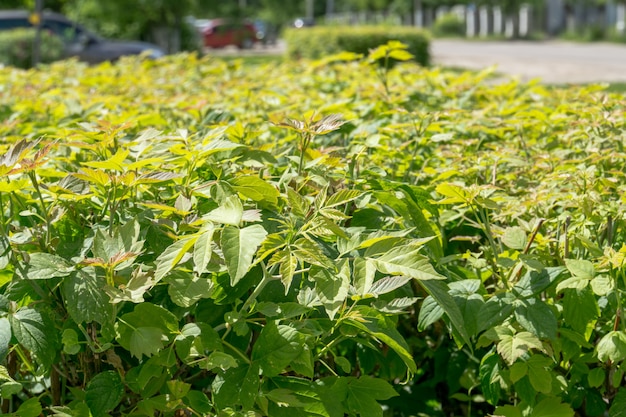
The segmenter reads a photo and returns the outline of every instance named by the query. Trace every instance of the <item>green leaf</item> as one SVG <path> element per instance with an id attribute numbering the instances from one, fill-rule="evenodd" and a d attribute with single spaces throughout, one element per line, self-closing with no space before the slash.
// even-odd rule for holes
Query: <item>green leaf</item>
<path id="1" fill-rule="evenodd" d="M 254 346 L 252 352 L 252 360 L 259 365 L 261 370 L 265 376 L 269 377 L 278 375 L 283 372 L 292 361 L 299 356 L 302 351 L 302 346 L 305 342 L 305 337 L 294 328 L 287 325 L 278 325 L 273 321 L 269 321 L 262 330 L 257 341 Z"/>
<path id="2" fill-rule="evenodd" d="M 587 374 L 588 384 L 590 388 L 597 388 L 603 385 L 606 378 L 606 371 L 602 368 L 594 368 Z"/>
<path id="3" fill-rule="evenodd" d="M 363 194 L 362 191 L 356 190 L 342 189 L 329 197 L 324 204 L 324 208 L 329 208 L 338 206 L 349 202 L 359 197 Z"/>
<path id="4" fill-rule="evenodd" d="M 75 330 L 71 329 L 65 329 L 63 332 L 62 337 L 63 351 L 68 354 L 73 355 L 77 354 L 80 351 L 81 347 L 78 339 L 78 335 Z"/>
<path id="5" fill-rule="evenodd" d="M 9 346 L 12 335 L 11 326 L 9 320 L 5 317 L 1 317 L 0 320 L 0 363 L 3 363 L 9 351 Z"/>
<path id="6" fill-rule="evenodd" d="M 353 414 L 358 414 L 363 417 L 383 417 L 383 410 L 381 405 L 376 401 L 385 400 L 398 395 L 398 394 L 389 383 L 381 379 L 364 376 L 359 378 L 355 378 L 349 377 L 347 387 L 347 396 L 345 401 L 346 407 Z"/>
<path id="7" fill-rule="evenodd" d="M 238 227 L 241 223 L 243 215 L 243 206 L 240 199 L 235 194 L 225 199 L 219 207 L 213 210 L 203 217 L 205 220 L 209 220 L 216 223 Z"/>
<path id="8" fill-rule="evenodd" d="M 590 280 L 595 277 L 595 269 L 593 265 L 590 261 L 585 260 L 573 259 L 565 259 L 565 263 L 566 267 L 573 276 L 581 279 Z"/>
<path id="9" fill-rule="evenodd" d="M 519 250 L 523 250 L 526 244 L 527 236 L 525 231 L 519 227 L 509 227 L 505 229 L 505 230 L 501 238 L 503 244 L 512 249 Z"/>
<path id="10" fill-rule="evenodd" d="M 513 289 L 513 293 L 516 293 L 520 297 L 531 297 L 541 293 L 550 287 L 558 278 L 564 270 L 562 267 L 550 267 L 541 270 L 541 271 L 530 270 L 524 274 L 524 275 Z"/>
<path id="11" fill-rule="evenodd" d="M 209 415 L 214 410 L 207 396 L 204 392 L 195 390 L 191 390 L 185 396 L 188 401 L 188 403 L 193 410 L 204 415 Z"/>
<path id="12" fill-rule="evenodd" d="M 547 394 L 551 393 L 552 388 L 552 376 L 549 369 L 553 363 L 549 358 L 541 355 L 533 355 L 527 362 L 529 380 L 535 391 Z"/>
<path id="13" fill-rule="evenodd" d="M 240 229 L 235 227 L 229 226 L 223 228 L 221 240 L 221 246 L 230 276 L 230 285 L 234 286 L 240 281 L 250 268 L 256 251 L 267 235 L 267 233 L 261 225 L 254 225 Z"/>
<path id="14" fill-rule="evenodd" d="M 59 277 L 67 277 L 75 268 L 67 261 L 59 256 L 47 253 L 32 253 L 28 255 L 29 259 L 24 272 L 18 269 L 20 275 L 23 279 L 44 280 Z"/>
<path id="15" fill-rule="evenodd" d="M 609 417 L 626 417 L 626 388 L 621 387 L 614 398 L 611 405 L 609 409 Z"/>
<path id="16" fill-rule="evenodd" d="M 122 347 L 127 350 L 134 356 L 140 358 L 144 355 L 149 356 L 156 353 L 162 349 L 165 341 L 171 340 L 174 334 L 178 333 L 178 321 L 174 315 L 163 308 L 150 303 L 145 302 L 135 306 L 134 311 L 123 315 L 115 325 L 116 338 Z M 149 345 L 143 345 L 147 342 L 152 343 Z"/>
<path id="17" fill-rule="evenodd" d="M 124 391 L 124 386 L 118 373 L 114 371 L 106 371 L 98 374 L 88 382 L 85 392 L 85 400 L 93 416 L 94 417 L 104 417 L 107 413 L 115 408 L 119 404 L 123 397 Z"/>
<path id="18" fill-rule="evenodd" d="M 178 240 L 168 247 L 160 254 L 156 260 L 155 282 L 159 282 L 163 278 L 179 263 L 184 256 L 195 244 L 199 237 L 198 235 L 188 237 L 184 237 Z"/>
<path id="19" fill-rule="evenodd" d="M 493 405 L 497 405 L 501 397 L 502 387 L 501 387 L 500 364 L 499 357 L 494 353 L 492 352 L 487 354 L 482 358 L 479 369 L 479 378 L 483 394 L 487 402 Z"/>
<path id="20" fill-rule="evenodd" d="M 427 257 L 418 253 L 420 249 L 413 249 L 403 246 L 393 248 L 381 256 L 372 260 L 377 269 L 383 274 L 396 275 L 403 275 L 422 280 L 437 280 L 446 278 L 436 272 Z"/>
<path id="21" fill-rule="evenodd" d="M 59 346 L 58 334 L 54 325 L 47 317 L 35 309 L 26 307 L 19 310 L 15 313 L 8 316 L 13 334 L 19 343 L 35 355 L 39 362 L 47 368 L 54 363 Z"/>
<path id="22" fill-rule="evenodd" d="M 514 310 L 513 303 L 516 300 L 512 293 L 501 293 L 495 295 L 488 299 L 480 309 L 476 318 L 478 332 L 490 329 L 500 324 L 505 320 L 510 317 Z"/>
<path id="23" fill-rule="evenodd" d="M 65 305 L 69 314 L 76 323 L 89 323 L 94 321 L 103 324 L 112 324 L 115 316 L 115 310 L 113 304 L 110 303 L 110 298 L 103 290 L 106 284 L 105 279 L 96 275 L 95 269 L 90 267 L 72 272 L 67 278 L 63 280 L 62 289 L 63 295 L 66 301 Z"/>
<path id="24" fill-rule="evenodd" d="M 212 224 L 208 223 L 206 224 L 205 229 L 195 242 L 193 252 L 194 272 L 197 274 L 202 274 L 208 271 L 207 267 L 211 261 L 213 250 L 212 248 L 214 228 Z"/>
<path id="25" fill-rule="evenodd" d="M 537 404 L 532 410 L 529 417 L 574 417 L 574 412 L 569 405 L 562 403 L 558 397 L 548 397 Z"/>
<path id="26" fill-rule="evenodd" d="M 349 277 L 346 273 L 333 274 L 329 270 L 316 266 L 312 266 L 309 275 L 310 279 L 314 280 L 316 291 L 325 309 L 328 316 L 332 320 L 341 307 L 348 296 L 349 284 Z M 347 264 L 343 264 L 347 267 Z"/>
<path id="27" fill-rule="evenodd" d="M 170 393 L 174 399 L 180 399 L 186 396 L 189 391 L 192 385 L 179 380 L 171 380 L 166 383 L 168 389 Z"/>
<path id="28" fill-rule="evenodd" d="M 509 369 L 509 377 L 512 383 L 515 383 L 528 374 L 528 364 L 523 361 L 516 361 Z"/>
<path id="29" fill-rule="evenodd" d="M 515 406 L 507 405 L 503 406 L 500 406 L 496 408 L 493 414 L 494 416 L 503 417 L 523 417 L 522 412 L 519 407 Z"/>
<path id="30" fill-rule="evenodd" d="M 276 206 L 278 202 L 279 192 L 275 187 L 257 176 L 247 176 L 239 176 L 229 181 L 235 191 L 256 202 L 265 202 L 272 206 Z"/>
<path id="31" fill-rule="evenodd" d="M 497 351 L 508 364 L 511 365 L 518 359 L 527 353 L 532 349 L 543 350 L 543 346 L 538 338 L 529 332 L 521 332 L 514 335 L 502 335 L 498 344 L 497 345 Z"/>
<path id="32" fill-rule="evenodd" d="M 388 293 L 397 289 L 403 286 L 413 278 L 406 276 L 387 276 L 389 277 L 384 277 L 373 283 L 369 291 L 372 294 L 376 295 L 376 296 Z"/>
<path id="33" fill-rule="evenodd" d="M 148 357 L 156 354 L 163 349 L 164 346 L 163 341 L 164 337 L 167 341 L 167 336 L 163 333 L 161 329 L 154 327 L 138 327 L 140 328 L 131 329 L 128 342 L 128 349 L 133 357 L 141 359 L 143 354 Z"/>
<path id="34" fill-rule="evenodd" d="M 170 273 L 164 280 L 168 284 L 168 293 L 173 302 L 179 306 L 187 308 L 192 306 L 199 300 L 203 298 L 209 298 L 213 287 L 213 282 L 209 279 L 203 277 L 199 277 L 187 272 L 177 270 Z"/>
<path id="35" fill-rule="evenodd" d="M 565 295 L 562 301 L 563 311 L 563 319 L 566 324 L 584 336 L 585 340 L 589 340 L 595 327 L 596 322 L 600 315 L 600 309 L 594 293 L 588 287 L 580 290 L 571 289 L 565 290 Z"/>
<path id="36" fill-rule="evenodd" d="M 92 416 L 88 407 L 85 402 L 73 402 L 71 406 L 54 406 L 50 407 L 54 417 L 92 417 Z"/>
<path id="37" fill-rule="evenodd" d="M 441 319 L 445 313 L 442 307 L 437 303 L 433 297 L 429 296 L 424 299 L 421 305 L 418 316 L 418 331 L 423 331 L 429 326 Z"/>
<path id="38" fill-rule="evenodd" d="M 28 399 L 22 403 L 16 411 L 15 415 L 21 417 L 37 417 L 41 415 L 42 411 L 42 407 L 37 397 L 33 397 Z"/>
<path id="39" fill-rule="evenodd" d="M 538 337 L 543 338 L 548 338 L 552 340 L 556 339 L 557 327 L 557 320 L 552 309 L 545 302 L 532 298 L 530 298 L 519 304 L 515 309 L 515 316 L 518 322 L 522 327 Z"/>
<path id="40" fill-rule="evenodd" d="M 407 343 L 396 328 L 396 325 L 390 317 L 385 315 L 370 307 L 364 306 L 357 306 L 354 310 L 357 314 L 358 319 L 351 319 L 345 320 L 346 324 L 357 328 L 363 331 L 384 343 L 396 352 L 403 361 L 411 373 L 415 373 L 417 368 L 409 347 Z"/>
<path id="41" fill-rule="evenodd" d="M 376 272 L 376 269 L 373 261 L 358 257 L 354 260 L 353 267 L 353 285 L 357 295 L 363 296 L 369 292 L 374 280 Z"/>
<path id="42" fill-rule="evenodd" d="M 246 411 L 251 409 L 258 395 L 260 386 L 259 369 L 258 364 L 253 363 L 248 365 L 241 365 L 236 368 L 231 368 L 222 374 L 218 374 L 212 384 L 212 390 L 215 404 L 217 409 L 222 409 L 239 405 Z"/>
<path id="43" fill-rule="evenodd" d="M 596 348 L 598 359 L 602 362 L 608 362 L 609 360 L 614 363 L 619 362 L 626 359 L 626 333 L 622 331 L 610 331 L 597 343 Z"/>
<path id="44" fill-rule="evenodd" d="M 419 280 L 420 283 L 428 293 L 431 297 L 432 296 L 439 305 L 445 312 L 454 328 L 468 345 L 470 345 L 470 338 L 462 314 L 452 296 L 448 292 L 448 287 L 444 282 L 432 280 Z"/>

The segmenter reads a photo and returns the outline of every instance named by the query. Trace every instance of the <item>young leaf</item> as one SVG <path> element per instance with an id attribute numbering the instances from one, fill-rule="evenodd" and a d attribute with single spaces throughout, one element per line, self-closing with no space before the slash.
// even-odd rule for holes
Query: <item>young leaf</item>
<path id="1" fill-rule="evenodd" d="M 194 267 L 194 272 L 197 274 L 202 274 L 207 272 L 207 267 L 210 263 L 213 251 L 212 245 L 213 241 L 214 226 L 210 223 L 207 223 L 202 233 L 198 238 L 194 245 L 193 257 Z"/>
<path id="2" fill-rule="evenodd" d="M 253 225 L 241 229 L 236 227 L 228 226 L 224 227 L 221 238 L 221 246 L 230 276 L 230 283 L 233 287 L 241 280 L 251 267 L 254 256 L 257 250 L 267 235 L 267 233 L 261 225 Z"/>
<path id="3" fill-rule="evenodd" d="M 401 287 L 410 281 L 413 278 L 406 276 L 387 276 L 389 277 L 384 277 L 377 281 L 373 283 L 369 291 L 376 296 L 388 293 L 396 289 Z"/>
<path id="4" fill-rule="evenodd" d="M 114 371 L 106 371 L 98 374 L 91 379 L 87 385 L 85 392 L 85 400 L 90 410 L 93 417 L 104 417 L 107 413 L 115 408 L 122 400 L 124 392 L 124 386 L 118 373 Z"/>
<path id="5" fill-rule="evenodd" d="M 446 278 L 435 271 L 427 257 L 418 253 L 419 249 L 412 249 L 409 247 L 401 246 L 393 248 L 378 258 L 372 258 L 377 269 L 384 274 L 395 275 L 405 275 L 420 280 L 437 280 Z"/>
<path id="6" fill-rule="evenodd" d="M 215 223 L 229 225 L 238 227 L 241 223 L 243 214 L 243 206 L 240 199 L 235 194 L 225 199 L 219 207 L 213 210 L 204 216 L 204 219 L 211 221 Z"/>
<path id="7" fill-rule="evenodd" d="M 405 364 L 411 373 L 415 373 L 417 368 L 409 347 L 407 343 L 397 329 L 391 318 L 381 313 L 370 307 L 364 306 L 357 306 L 354 311 L 360 313 L 360 319 L 348 319 L 344 323 L 357 328 L 386 344 L 398 354 Z"/>
<path id="8" fill-rule="evenodd" d="M 165 250 L 156 260 L 155 282 L 158 282 L 178 264 L 186 253 L 194 246 L 199 237 L 198 235 L 188 237 L 184 237 L 175 242 L 167 248 Z"/>
<path id="9" fill-rule="evenodd" d="M 353 267 L 353 285 L 358 296 L 363 296 L 369 293 L 375 278 L 376 268 L 373 261 L 358 257 L 354 260 Z"/>
<path id="10" fill-rule="evenodd" d="M 626 357 L 626 333 L 622 331 L 611 331 L 601 338 L 596 347 L 598 359 L 602 362 L 608 362 L 609 360 L 614 363 L 623 361 Z"/>
<path id="11" fill-rule="evenodd" d="M 229 181 L 235 191 L 256 202 L 264 202 L 271 206 L 276 206 L 278 202 L 279 192 L 275 187 L 257 176 L 239 176 Z"/>
<path id="12" fill-rule="evenodd" d="M 521 332 L 514 335 L 502 335 L 498 344 L 497 345 L 497 351 L 508 364 L 511 365 L 523 355 L 527 353 L 532 349 L 543 350 L 543 346 L 538 338 L 529 332 Z"/>
<path id="13" fill-rule="evenodd" d="M 330 208 L 344 204 L 353 200 L 359 197 L 363 194 L 360 190 L 356 190 L 343 189 L 335 193 L 328 198 L 324 204 L 324 208 Z"/>
<path id="14" fill-rule="evenodd" d="M 316 291 L 325 309 L 328 316 L 332 320 L 343 304 L 348 295 L 349 283 L 349 278 L 348 274 L 342 274 L 334 275 L 326 269 L 316 266 L 312 266 L 308 276 L 315 281 L 315 285 Z"/>
<path id="15" fill-rule="evenodd" d="M 423 331 L 429 326 L 441 319 L 444 315 L 444 311 L 442 307 L 437 303 L 433 297 L 429 296 L 424 299 L 421 305 L 418 316 L 418 325 L 417 327 L 419 331 Z"/>
<path id="16" fill-rule="evenodd" d="M 525 231 L 519 227 L 510 227 L 505 229 L 504 233 L 501 238 L 503 244 L 512 249 L 521 250 L 525 249 L 527 237 Z"/>
<path id="17" fill-rule="evenodd" d="M 187 308 L 192 306 L 199 300 L 203 298 L 209 298 L 213 287 L 213 282 L 209 279 L 193 275 L 185 271 L 174 271 L 167 276 L 164 280 L 168 285 L 168 293 L 173 302 L 179 306 Z"/>

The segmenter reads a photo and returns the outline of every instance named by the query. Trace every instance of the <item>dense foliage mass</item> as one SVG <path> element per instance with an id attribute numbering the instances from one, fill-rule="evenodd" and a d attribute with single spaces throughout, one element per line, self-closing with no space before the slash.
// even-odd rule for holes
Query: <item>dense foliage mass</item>
<path id="1" fill-rule="evenodd" d="M 407 63 L 390 67 L 380 62 L 407 59 L 406 49 L 391 43 L 362 58 L 348 53 L 313 62 L 253 66 L 185 55 L 154 62 L 135 58 L 93 67 L 62 61 L 40 71 L 0 70 L 0 341 L 2 414 L 21 416 L 201 416 L 458 416 L 555 417 L 621 415 L 626 407 L 623 361 L 626 357 L 624 241 L 624 98 L 603 94 L 598 87 L 555 89 L 510 80 L 496 83 L 488 72 L 458 74 Z"/>

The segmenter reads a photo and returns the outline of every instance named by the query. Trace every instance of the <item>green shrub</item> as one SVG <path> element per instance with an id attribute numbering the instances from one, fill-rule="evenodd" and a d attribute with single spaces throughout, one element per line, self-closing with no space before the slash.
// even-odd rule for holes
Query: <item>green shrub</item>
<path id="1" fill-rule="evenodd" d="M 0 32 L 0 63 L 21 68 L 28 68 L 32 66 L 32 59 L 34 39 L 36 33 L 35 29 L 17 29 Z M 41 63 L 50 63 L 63 57 L 64 47 L 62 40 L 58 37 L 44 30 L 41 37 L 40 60 Z"/>
<path id="2" fill-rule="evenodd" d="M 319 58 L 327 55 L 345 51 L 367 55 L 370 50 L 386 43 L 391 40 L 396 40 L 406 44 L 410 53 L 415 56 L 416 61 L 423 65 L 428 65 L 430 61 L 429 45 L 430 37 L 428 33 L 422 30 L 410 27 L 381 27 L 364 26 L 360 27 L 319 27 L 296 29 L 289 29 L 285 32 L 284 37 L 287 43 L 287 53 L 290 58 Z"/>
<path id="3" fill-rule="evenodd" d="M 438 18 L 435 22 L 433 28 L 433 34 L 436 36 L 448 37 L 451 36 L 465 36 L 465 23 L 457 14 L 453 13 L 446 13 Z"/>

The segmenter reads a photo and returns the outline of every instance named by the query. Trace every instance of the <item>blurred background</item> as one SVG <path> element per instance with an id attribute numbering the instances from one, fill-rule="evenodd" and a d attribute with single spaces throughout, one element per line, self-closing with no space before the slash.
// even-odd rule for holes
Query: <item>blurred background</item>
<path id="1" fill-rule="evenodd" d="M 539 40 L 551 38 L 592 41 L 603 40 L 625 42 L 626 1 L 622 0 L 398 0 L 110 0 L 41 0 L 43 9 L 61 13 L 92 31 L 108 38 L 142 40 L 156 44 L 168 53 L 207 47 L 220 48 L 230 41 L 243 48 L 273 44 L 286 26 L 300 28 L 315 25 L 339 25 L 378 24 L 415 26 L 428 28 L 435 36 L 504 39 L 528 39 Z M 37 0 L 1 0 L 0 9 L 20 9 L 35 10 Z"/>

